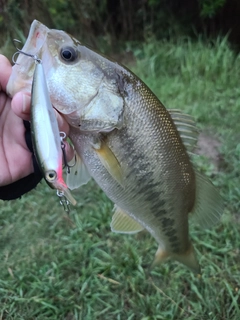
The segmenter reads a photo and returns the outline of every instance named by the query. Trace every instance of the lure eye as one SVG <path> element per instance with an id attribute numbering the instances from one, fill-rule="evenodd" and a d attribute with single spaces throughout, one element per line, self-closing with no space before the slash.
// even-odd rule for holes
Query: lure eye
<path id="1" fill-rule="evenodd" d="M 77 59 L 78 55 L 78 52 L 72 47 L 65 47 L 61 49 L 60 54 L 60 55 L 62 59 L 63 60 L 67 62 L 73 62 Z"/>
<path id="2" fill-rule="evenodd" d="M 57 175 L 56 171 L 52 170 L 50 171 L 48 171 L 45 175 L 45 177 L 48 182 L 52 182 L 56 180 L 57 179 Z"/>

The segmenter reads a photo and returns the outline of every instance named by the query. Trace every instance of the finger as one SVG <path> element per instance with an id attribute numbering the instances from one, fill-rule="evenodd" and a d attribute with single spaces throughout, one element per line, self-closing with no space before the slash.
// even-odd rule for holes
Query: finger
<path id="1" fill-rule="evenodd" d="M 15 94 L 12 100 L 12 108 L 14 112 L 16 115 L 24 120 L 30 120 L 30 105 L 31 97 L 27 93 L 19 92 Z"/>
<path id="2" fill-rule="evenodd" d="M 12 100 L 12 108 L 15 114 L 19 117 L 25 120 L 29 121 L 31 117 L 30 114 L 31 110 L 30 106 L 31 100 L 31 98 L 27 93 L 23 92 L 19 92 L 14 95 L 14 96 Z M 59 128 L 59 130 L 65 132 L 67 135 L 69 132 L 69 126 L 64 117 L 55 110 L 55 114 L 58 122 Z"/>
<path id="3" fill-rule="evenodd" d="M 4 56 L 0 54 L 0 71 L 1 69 L 0 78 L 0 91 L 6 91 L 6 87 L 11 73 L 12 72 L 12 68 L 10 63 L 8 59 Z"/>

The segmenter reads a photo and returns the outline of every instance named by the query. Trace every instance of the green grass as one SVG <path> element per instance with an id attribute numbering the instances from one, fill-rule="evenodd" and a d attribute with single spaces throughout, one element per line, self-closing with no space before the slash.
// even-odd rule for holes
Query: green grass
<path id="1" fill-rule="evenodd" d="M 240 90 L 239 86 L 240 56 L 235 54 L 229 49 L 226 40 L 218 40 L 214 43 L 192 42 L 185 39 L 178 43 L 150 41 L 134 51 L 136 58 L 136 63 L 132 68 L 154 91 L 167 108 L 179 108 L 195 117 L 200 128 L 218 138 L 221 143 L 221 159 L 218 170 L 202 156 L 196 160 L 199 168 L 207 174 L 218 187 L 225 201 L 225 211 L 221 223 L 213 229 L 203 230 L 195 226 L 191 226 L 191 234 L 202 268 L 202 276 L 196 276 L 182 265 L 170 261 L 151 271 L 148 268 L 158 247 L 155 241 L 146 231 L 134 236 L 112 234 L 109 227 L 111 216 L 112 204 L 93 181 L 75 192 L 78 203 L 68 217 L 63 211 L 54 192 L 43 182 L 33 191 L 19 200 L 8 202 L 1 202 L 0 217 L 0 319 L 26 320 L 31 319 L 64 319 L 68 320 L 87 319 L 151 320 L 160 319 L 192 320 L 199 319 L 213 320 L 240 319 L 240 189 L 239 185 L 240 141 Z"/>

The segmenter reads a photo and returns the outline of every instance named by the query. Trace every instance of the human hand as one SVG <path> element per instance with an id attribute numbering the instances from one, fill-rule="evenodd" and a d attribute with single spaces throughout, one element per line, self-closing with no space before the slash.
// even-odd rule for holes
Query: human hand
<path id="1" fill-rule="evenodd" d="M 23 92 L 19 92 L 11 99 L 6 92 L 6 86 L 12 70 L 11 64 L 5 56 L 0 55 L 0 135 L 0 186 L 8 185 L 25 177 L 34 172 L 32 160 L 32 154 L 26 145 L 25 136 L 25 128 L 22 120 L 30 120 L 30 95 Z M 58 122 L 60 130 L 68 134 L 69 130 L 68 124 L 60 114 L 56 112 Z M 67 143 L 66 145 L 66 151 L 69 159 L 73 158 L 73 151 Z"/>

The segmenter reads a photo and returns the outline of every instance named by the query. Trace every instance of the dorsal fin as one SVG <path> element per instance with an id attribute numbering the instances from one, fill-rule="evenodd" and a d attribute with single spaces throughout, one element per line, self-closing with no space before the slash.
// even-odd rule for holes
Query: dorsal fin
<path id="1" fill-rule="evenodd" d="M 199 133 L 194 120 L 192 116 L 185 114 L 181 111 L 176 109 L 167 109 L 170 114 L 173 121 L 176 126 L 182 140 L 187 150 L 191 152 L 195 149 L 197 142 Z"/>
<path id="2" fill-rule="evenodd" d="M 113 232 L 119 233 L 132 234 L 142 231 L 145 228 L 137 222 L 121 209 L 115 205 L 114 209 L 115 211 L 110 225 Z"/>

